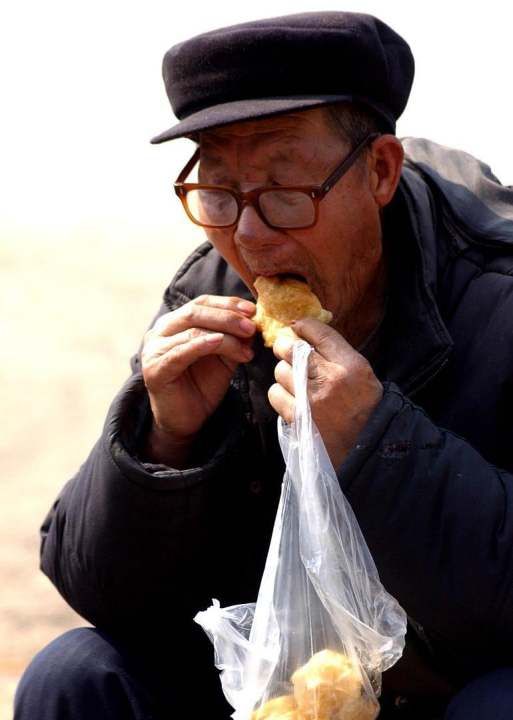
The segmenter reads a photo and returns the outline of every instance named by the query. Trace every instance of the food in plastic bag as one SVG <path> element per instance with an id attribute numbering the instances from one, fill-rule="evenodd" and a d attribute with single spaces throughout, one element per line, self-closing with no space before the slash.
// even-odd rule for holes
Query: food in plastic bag
<path id="1" fill-rule="evenodd" d="M 265 346 L 272 347 L 278 335 L 284 333 L 290 336 L 294 341 L 297 337 L 290 326 L 293 321 L 305 317 L 312 317 L 328 324 L 332 319 L 332 313 L 322 308 L 318 299 L 306 282 L 293 278 L 268 277 L 258 276 L 254 282 L 258 295 L 254 320 L 263 337 Z"/>
<path id="2" fill-rule="evenodd" d="M 278 697 L 270 700 L 252 714 L 252 720 L 297 720 L 298 716 L 296 699 L 291 695 Z"/>
<path id="3" fill-rule="evenodd" d="M 312 420 L 307 395 L 307 368 L 310 346 L 302 340 L 294 343 L 293 369 L 296 407 L 295 422 L 289 425 L 278 419 L 278 434 L 286 465 L 281 495 L 265 567 L 256 603 L 221 608 L 218 601 L 195 618 L 214 642 L 215 664 L 221 671 L 221 682 L 225 696 L 234 709 L 233 720 L 373 720 L 379 712 L 378 699 L 382 672 L 393 665 L 402 654 L 406 629 L 406 616 L 399 604 L 384 589 L 351 507 L 344 497 L 320 435 Z"/>
<path id="4" fill-rule="evenodd" d="M 346 656 L 329 650 L 323 650 L 313 656 L 307 664 L 297 670 L 291 678 L 295 694 L 272 699 L 252 713 L 251 720 L 372 720 L 376 715 L 376 704 L 362 695 L 362 684 L 360 674 Z"/>
<path id="5" fill-rule="evenodd" d="M 368 705 L 362 697 L 362 687 L 361 676 L 357 669 L 345 655 L 328 650 L 324 650 L 315 654 L 308 663 L 296 671 L 291 678 L 294 688 L 294 695 L 301 717 L 307 720 L 316 720 L 320 718 L 342 717 L 339 713 L 342 709 L 350 707 L 354 710 L 349 716 L 344 713 L 343 717 L 365 717 L 359 712 L 364 710 L 364 706 Z M 369 708 L 373 714 L 366 717 L 374 717 L 375 706 L 370 703 Z"/>

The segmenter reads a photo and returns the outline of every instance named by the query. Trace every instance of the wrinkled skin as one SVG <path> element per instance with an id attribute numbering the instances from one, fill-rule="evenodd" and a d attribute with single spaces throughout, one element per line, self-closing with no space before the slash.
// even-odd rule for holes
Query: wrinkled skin
<path id="1" fill-rule="evenodd" d="M 269 228 L 251 207 L 245 207 L 235 228 L 205 230 L 210 241 L 255 295 L 253 282 L 257 276 L 291 272 L 304 277 L 323 305 L 334 314 L 331 328 L 313 320 L 299 321 L 294 331 L 313 345 L 309 391 L 312 413 L 335 467 L 340 464 L 382 396 L 382 388 L 366 360 L 355 350 L 370 334 L 382 316 L 386 278 L 382 250 L 380 211 L 392 199 L 400 176 L 403 154 L 401 145 L 393 135 L 381 135 L 321 202 L 318 222 L 313 228 L 289 230 Z M 143 353 L 143 373 L 155 419 L 147 450 L 152 457 L 177 467 L 186 464 L 188 451 L 198 430 L 221 402 L 238 363 L 251 361 L 254 305 L 240 299 L 203 296 L 162 317 L 147 335 Z M 331 129 L 322 110 L 316 109 L 267 119 L 236 124 L 201 134 L 200 182 L 248 190 L 265 185 L 320 185 L 351 148 Z M 294 416 L 294 393 L 291 378 L 291 343 L 275 343 L 274 352 L 280 361 L 276 368 L 276 383 L 269 389 L 269 400 L 277 412 L 289 422 Z"/>

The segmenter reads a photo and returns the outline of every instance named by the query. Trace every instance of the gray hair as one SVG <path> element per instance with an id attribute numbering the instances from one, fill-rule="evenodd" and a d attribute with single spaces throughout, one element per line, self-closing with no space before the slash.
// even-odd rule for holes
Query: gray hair
<path id="1" fill-rule="evenodd" d="M 355 146 L 368 135 L 372 133 L 390 132 L 390 130 L 384 128 L 383 123 L 378 116 L 370 109 L 361 105 L 345 102 L 340 102 L 324 106 L 325 113 L 328 123 L 332 129 L 353 147 Z"/>

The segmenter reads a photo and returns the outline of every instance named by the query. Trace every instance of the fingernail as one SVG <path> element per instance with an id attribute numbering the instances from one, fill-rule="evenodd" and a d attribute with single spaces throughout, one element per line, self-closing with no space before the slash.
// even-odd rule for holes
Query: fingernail
<path id="1" fill-rule="evenodd" d="M 237 309 L 247 314 L 254 314 L 255 310 L 255 308 L 254 304 L 253 304 L 248 301 L 242 301 L 237 304 Z"/>

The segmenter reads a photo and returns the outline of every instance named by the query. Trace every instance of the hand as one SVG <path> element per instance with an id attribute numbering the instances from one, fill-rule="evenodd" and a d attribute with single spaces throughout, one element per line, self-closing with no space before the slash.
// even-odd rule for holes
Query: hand
<path id="1" fill-rule="evenodd" d="M 293 330 L 301 338 L 305 340 L 314 348 L 309 357 L 308 392 L 312 415 L 322 437 L 335 470 L 339 468 L 372 413 L 382 398 L 383 388 L 366 359 L 361 355 L 335 330 L 317 320 L 306 318 L 294 323 Z M 273 351 L 280 360 L 275 369 L 276 384 L 272 385 L 268 394 L 271 405 L 287 423 L 294 421 L 295 404 L 292 367 L 292 354 L 293 340 L 287 337 L 277 338 Z"/>
<path id="2" fill-rule="evenodd" d="M 255 304 L 239 298 L 203 295 L 158 319 L 153 328 L 146 333 L 142 353 L 142 370 L 154 418 L 149 444 L 150 453 L 160 462 L 182 462 L 196 434 L 219 405 L 226 392 L 237 365 L 252 359 L 253 353 L 250 344 L 256 328 L 251 318 L 255 312 Z"/>

